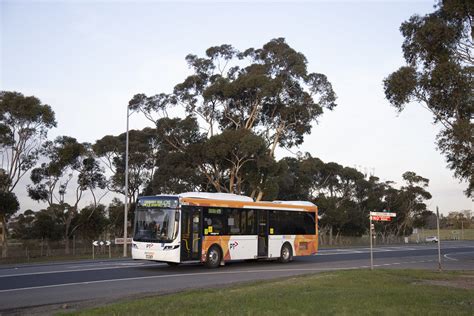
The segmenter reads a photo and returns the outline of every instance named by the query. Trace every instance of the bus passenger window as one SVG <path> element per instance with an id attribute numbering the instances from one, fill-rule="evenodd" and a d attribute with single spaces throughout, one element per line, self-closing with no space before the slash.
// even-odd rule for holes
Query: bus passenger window
<path id="1" fill-rule="evenodd" d="M 231 210 L 226 210 L 228 215 L 228 222 L 229 234 L 232 235 L 237 235 L 241 234 L 240 224 L 241 222 L 240 218 L 243 212 L 246 212 L 236 209 L 229 209 Z"/>
<path id="2" fill-rule="evenodd" d="M 246 233 L 248 235 L 252 235 L 256 234 L 255 225 L 255 211 L 253 210 L 248 210 L 247 213 L 246 225 L 247 225 L 245 234 Z"/>
<path id="3" fill-rule="evenodd" d="M 204 231 L 203 233 L 209 235 L 223 235 L 224 233 L 224 227 L 223 214 L 222 209 L 214 208 L 205 208 L 204 211 L 204 223 L 203 227 Z"/>

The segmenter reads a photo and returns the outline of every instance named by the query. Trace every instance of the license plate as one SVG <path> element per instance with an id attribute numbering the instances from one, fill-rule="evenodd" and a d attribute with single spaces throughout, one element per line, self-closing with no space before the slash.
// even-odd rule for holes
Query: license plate
<path id="1" fill-rule="evenodd" d="M 153 259 L 153 253 L 152 253 L 148 252 L 150 253 L 145 253 L 146 259 Z"/>

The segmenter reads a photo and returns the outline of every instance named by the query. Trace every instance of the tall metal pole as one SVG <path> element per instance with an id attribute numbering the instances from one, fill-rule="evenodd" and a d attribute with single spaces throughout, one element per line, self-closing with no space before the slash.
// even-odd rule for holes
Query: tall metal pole
<path id="1" fill-rule="evenodd" d="M 128 215 L 128 173 L 129 139 L 129 107 L 127 103 L 127 114 L 126 135 L 126 142 L 125 163 L 125 191 L 124 212 L 124 240 L 123 253 L 123 257 L 127 257 L 127 237 Z"/>
<path id="2" fill-rule="evenodd" d="M 439 218 L 439 211 L 438 207 L 436 207 L 437 221 L 437 225 L 438 245 L 438 270 L 441 271 L 442 271 L 441 261 L 441 257 L 440 244 L 441 244 L 440 239 L 440 235 Z"/>
<path id="3" fill-rule="evenodd" d="M 370 254 L 371 266 L 371 270 L 373 270 L 373 250 L 372 233 L 372 216 L 369 215 L 370 220 L 369 223 L 370 223 L 369 226 L 370 235 L 369 233 L 370 241 Z"/>

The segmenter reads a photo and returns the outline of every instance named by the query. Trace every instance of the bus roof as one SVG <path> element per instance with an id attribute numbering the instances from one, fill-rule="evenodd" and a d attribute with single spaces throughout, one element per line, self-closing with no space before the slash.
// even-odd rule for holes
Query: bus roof
<path id="1" fill-rule="evenodd" d="M 181 198 L 181 203 L 184 205 L 209 206 L 220 207 L 231 207 L 255 209 L 289 210 L 312 211 L 316 211 L 317 209 L 316 205 L 308 201 L 264 201 L 254 202 L 252 198 L 235 194 L 223 193 L 188 192 L 177 195 Z"/>
<path id="2" fill-rule="evenodd" d="M 181 193 L 182 194 L 172 195 L 163 194 L 161 195 L 155 195 L 155 197 L 173 198 L 179 198 L 182 205 L 187 205 L 217 207 L 237 208 L 256 209 L 281 210 L 298 211 L 317 211 L 317 206 L 311 202 L 307 201 L 260 201 L 256 202 L 251 198 L 246 196 L 234 194 L 226 193 L 191 192 Z M 148 196 L 146 197 L 139 197 L 142 198 L 150 198 L 154 196 Z"/>
<path id="3" fill-rule="evenodd" d="M 186 198 L 195 198 L 206 199 L 217 200 L 236 201 L 249 202 L 253 202 L 252 198 L 246 196 L 228 193 L 218 193 L 198 192 L 185 192 L 187 193 L 183 193 L 179 194 L 179 197 Z"/>

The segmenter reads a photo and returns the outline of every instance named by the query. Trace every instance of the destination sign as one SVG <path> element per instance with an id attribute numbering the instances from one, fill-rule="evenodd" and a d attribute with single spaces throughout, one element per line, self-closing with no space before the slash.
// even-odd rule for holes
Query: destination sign
<path id="1" fill-rule="evenodd" d="M 142 207 L 150 207 L 169 208 L 177 208 L 178 206 L 178 199 L 141 199 L 138 201 L 138 205 Z"/>

